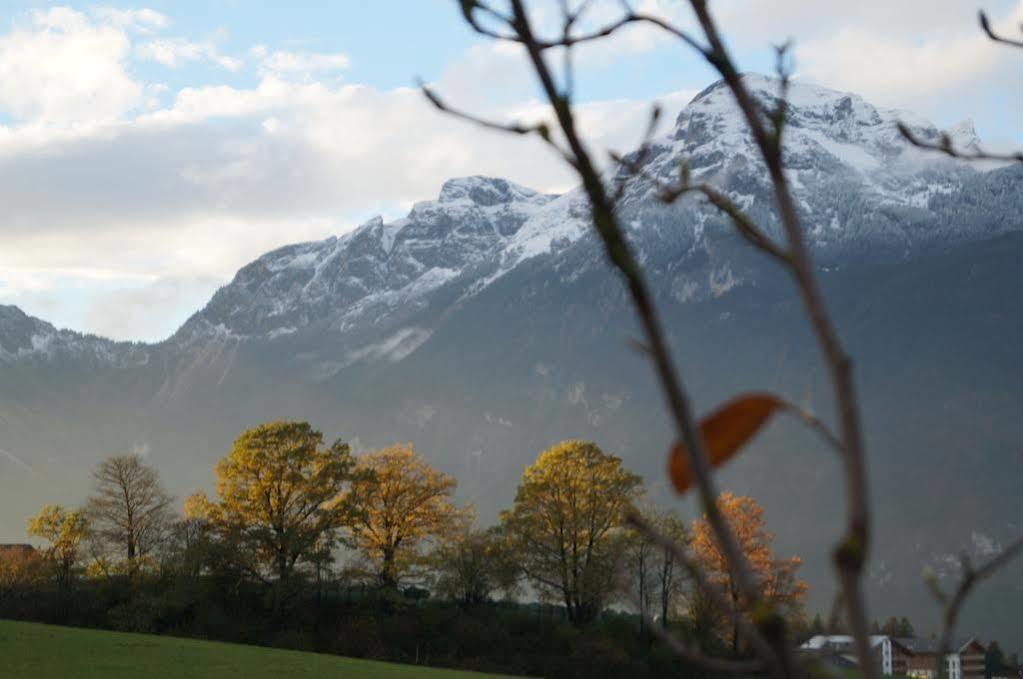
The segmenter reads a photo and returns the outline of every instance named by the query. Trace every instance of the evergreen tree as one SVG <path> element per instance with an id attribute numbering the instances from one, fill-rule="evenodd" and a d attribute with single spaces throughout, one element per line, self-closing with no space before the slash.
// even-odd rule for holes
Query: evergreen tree
<path id="1" fill-rule="evenodd" d="M 1003 651 L 997 641 L 991 641 L 986 650 L 985 655 L 985 678 L 990 679 L 994 675 L 1002 671 L 1006 664 L 1005 656 Z"/>

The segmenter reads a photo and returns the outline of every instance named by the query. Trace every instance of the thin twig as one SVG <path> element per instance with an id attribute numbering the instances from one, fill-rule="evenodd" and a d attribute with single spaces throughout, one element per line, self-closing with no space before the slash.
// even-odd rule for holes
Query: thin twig
<path id="1" fill-rule="evenodd" d="M 835 594 L 830 611 L 828 621 L 828 625 L 826 633 L 830 634 L 837 630 L 844 607 L 842 592 L 840 590 Z"/>
<path id="2" fill-rule="evenodd" d="M 656 623 L 647 613 L 643 612 L 639 614 L 643 621 L 645 629 L 650 630 L 656 638 L 670 648 L 675 655 L 697 666 L 711 671 L 732 674 L 755 674 L 764 672 L 764 663 L 759 660 L 735 660 L 710 656 L 686 644 Z M 635 594 L 630 594 L 629 599 L 633 605 L 639 608 L 639 601 Z"/>
<path id="3" fill-rule="evenodd" d="M 946 597 L 934 582 L 933 587 L 935 596 L 944 607 L 942 632 L 938 659 L 940 676 L 945 676 L 946 668 L 945 658 L 951 651 L 952 637 L 962 607 L 973 588 L 980 582 L 988 578 L 1023 552 L 1023 535 L 1021 535 L 1001 551 L 978 568 L 974 568 L 965 553 L 962 558 L 963 576 L 951 597 Z"/>
<path id="4" fill-rule="evenodd" d="M 705 0 L 689 0 L 710 48 L 706 59 L 722 76 L 733 95 L 767 167 L 772 184 L 779 216 L 788 241 L 789 269 L 795 281 L 829 373 L 835 398 L 843 450 L 844 477 L 846 482 L 847 532 L 834 551 L 834 559 L 844 593 L 845 606 L 860 662 L 868 679 L 877 679 L 877 669 L 871 661 L 872 655 L 869 639 L 869 628 L 861 581 L 870 542 L 870 521 L 868 487 L 859 404 L 853 379 L 851 361 L 839 338 L 817 281 L 793 196 L 784 169 L 781 134 L 776 131 L 772 134 L 766 127 L 757 102 L 747 89 L 723 41 Z"/>
<path id="5" fill-rule="evenodd" d="M 788 255 L 758 228 L 751 218 L 747 215 L 729 198 L 711 185 L 704 183 L 690 184 L 688 174 L 683 166 L 680 179 L 676 184 L 670 185 L 649 173 L 643 166 L 642 150 L 639 158 L 633 159 L 611 152 L 611 158 L 634 175 L 643 177 L 657 186 L 659 200 L 669 205 L 688 193 L 701 193 L 708 201 L 729 218 L 742 237 L 757 248 L 788 266 Z"/>
<path id="6" fill-rule="evenodd" d="M 919 148 L 941 152 L 951 157 L 971 161 L 984 160 L 1010 162 L 1023 162 L 1023 152 L 1002 154 L 989 152 L 982 149 L 966 150 L 954 148 L 950 135 L 942 133 L 938 142 L 931 142 L 920 139 L 904 123 L 899 123 L 898 128 L 901 135 L 911 144 Z M 995 33 L 985 12 L 979 10 L 978 17 L 980 26 L 983 31 L 992 41 L 1016 47 L 1023 48 L 1023 41 L 1006 38 Z"/>
<path id="7" fill-rule="evenodd" d="M 821 419 L 808 410 L 790 402 L 785 401 L 781 401 L 782 407 L 787 411 L 799 419 L 806 426 L 816 433 L 837 452 L 840 454 L 844 453 L 842 441 L 838 437 Z"/>
<path id="8" fill-rule="evenodd" d="M 684 31 L 665 20 L 653 15 L 635 12 L 628 8 L 619 19 L 591 32 L 577 35 L 564 34 L 558 39 L 548 41 L 531 35 L 530 42 L 533 47 L 541 52 L 555 48 L 570 48 L 576 45 L 608 37 L 625 27 L 634 24 L 648 24 L 653 25 L 669 33 L 701 53 L 706 50 Z M 514 18 L 506 17 L 484 2 L 477 0 L 461 0 L 462 15 L 473 30 L 482 35 L 503 41 L 525 43 L 523 36 L 513 28 Z M 513 33 L 504 33 L 485 27 L 474 15 L 477 10 L 488 16 L 501 22 L 512 29 Z"/>
<path id="9" fill-rule="evenodd" d="M 979 11 L 978 16 L 980 25 L 982 29 L 992 41 L 1016 47 L 1023 48 L 1023 41 L 1002 37 L 994 32 L 984 11 Z"/>
<path id="10" fill-rule="evenodd" d="M 709 581 L 700 567 L 684 547 L 662 533 L 637 511 L 633 510 L 626 513 L 626 522 L 661 547 L 669 552 L 676 561 L 681 564 L 699 590 L 709 597 L 714 607 L 722 612 L 732 625 L 738 625 L 748 638 L 757 633 L 750 622 L 735 609 L 719 587 Z"/>
<path id="11" fill-rule="evenodd" d="M 486 119 L 450 106 L 443 99 L 427 86 L 420 82 L 419 86 L 424 95 L 439 111 L 488 129 L 519 135 L 536 134 L 546 143 L 557 151 L 568 162 L 572 162 L 571 156 L 551 138 L 549 127 L 545 122 L 529 125 L 517 122 L 509 123 L 503 123 Z"/>
<path id="12" fill-rule="evenodd" d="M 642 628 L 650 631 L 677 656 L 697 666 L 711 671 L 732 674 L 750 674 L 762 672 L 765 664 L 759 660 L 742 660 L 722 658 L 707 655 L 699 649 L 686 644 L 673 635 L 649 616 L 639 594 L 634 591 L 629 576 L 628 568 L 620 556 L 617 567 L 620 581 L 619 589 L 626 594 L 628 601 L 635 607 L 642 622 Z M 640 523 L 633 523 L 637 531 L 654 541 L 656 545 L 664 546 L 676 559 L 685 564 L 686 560 L 677 558 L 684 555 L 687 560 L 689 555 L 679 554 L 680 548 L 671 540 L 662 535 L 641 517 L 638 512 L 633 512 L 627 520 L 631 522 L 631 516 L 636 516 Z"/>
<path id="13" fill-rule="evenodd" d="M 716 504 L 717 490 L 699 431 L 695 423 L 689 398 L 676 372 L 659 315 L 642 272 L 624 236 L 611 199 L 597 170 L 577 131 L 571 107 L 560 95 L 544 56 L 542 46 L 535 37 L 522 0 L 511 0 L 513 15 L 512 27 L 524 46 L 545 94 L 553 108 L 589 200 L 594 227 L 603 242 L 608 259 L 623 275 L 651 349 L 658 375 L 681 438 L 689 451 L 690 465 L 704 501 L 708 518 L 744 599 L 753 607 L 762 603 L 757 584 L 746 558 Z M 758 627 L 752 638 L 762 656 L 777 676 L 789 676 L 788 649 L 783 639 L 775 639 L 772 644 Z M 765 615 L 764 627 L 776 628 L 777 615 Z"/>
<path id="14" fill-rule="evenodd" d="M 971 150 L 958 149 L 953 146 L 951 137 L 946 133 L 942 133 L 938 142 L 931 142 L 921 139 L 904 123 L 898 122 L 898 129 L 901 135 L 912 145 L 923 149 L 941 152 L 951 157 L 970 161 L 985 160 L 1013 162 L 1023 162 L 1023 152 L 1001 154 L 988 152 L 981 149 Z"/>
<path id="15" fill-rule="evenodd" d="M 653 137 L 656 132 L 662 111 L 658 104 L 654 104 L 651 109 L 646 128 L 633 161 L 637 167 L 641 167 L 649 156 Z M 613 199 L 613 204 L 618 205 L 624 196 L 630 176 L 618 180 L 618 172 L 615 176 L 617 184 Z M 611 153 L 612 159 L 624 165 L 623 161 L 618 160 L 616 154 Z"/>

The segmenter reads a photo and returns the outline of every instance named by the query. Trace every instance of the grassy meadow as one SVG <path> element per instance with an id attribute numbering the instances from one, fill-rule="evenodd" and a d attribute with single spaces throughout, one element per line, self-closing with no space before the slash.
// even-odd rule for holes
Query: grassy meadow
<path id="1" fill-rule="evenodd" d="M 498 676 L 355 659 L 326 655 L 188 639 L 71 628 L 0 620 L 0 678 L 36 679 L 277 679 L 284 676 L 290 679 L 484 679 Z"/>

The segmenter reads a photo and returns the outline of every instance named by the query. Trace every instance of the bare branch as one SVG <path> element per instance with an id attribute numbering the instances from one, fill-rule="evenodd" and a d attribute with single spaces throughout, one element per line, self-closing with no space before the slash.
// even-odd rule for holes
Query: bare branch
<path id="1" fill-rule="evenodd" d="M 617 567 L 621 591 L 625 593 L 628 600 L 637 610 L 644 629 L 649 630 L 677 656 L 697 666 L 711 671 L 732 674 L 745 674 L 762 673 L 765 668 L 763 662 L 758 660 L 737 660 L 708 656 L 699 649 L 686 644 L 666 630 L 646 613 L 646 606 L 639 594 L 632 589 L 629 582 L 630 573 L 620 554 Z M 674 541 L 662 535 L 637 512 L 633 511 L 626 520 L 633 522 L 633 516 L 637 520 L 633 525 L 639 533 L 648 538 L 655 544 L 661 546 L 678 561 L 686 566 L 695 568 L 695 564 L 687 561 L 688 557 Z"/>
<path id="2" fill-rule="evenodd" d="M 577 35 L 571 35 L 571 30 L 589 3 L 588 0 L 574 13 L 563 12 L 567 19 L 562 36 L 555 40 L 544 40 L 532 35 L 530 42 L 540 52 L 555 48 L 570 48 L 578 44 L 595 41 L 608 37 L 627 26 L 635 24 L 649 24 L 657 27 L 684 42 L 699 52 L 704 53 L 705 49 L 684 31 L 662 18 L 648 14 L 635 12 L 623 3 L 623 14 L 620 18 L 593 31 Z M 512 33 L 503 33 L 486 27 L 474 16 L 474 12 L 478 11 L 510 27 L 515 19 L 503 15 L 485 3 L 478 0 L 461 0 L 463 16 L 472 28 L 479 34 L 504 41 L 524 43 L 523 36 L 516 31 Z"/>
<path id="3" fill-rule="evenodd" d="M 837 629 L 844 607 L 843 595 L 841 590 L 837 591 L 833 600 L 829 615 L 827 631 L 832 631 Z"/>
<path id="4" fill-rule="evenodd" d="M 645 628 L 650 630 L 658 640 L 665 644 L 679 657 L 695 665 L 711 671 L 732 674 L 755 674 L 762 673 L 765 668 L 763 662 L 758 660 L 733 660 L 709 656 L 694 648 L 687 645 L 652 620 L 649 615 L 644 613 L 640 615 L 644 622 Z M 638 600 L 633 594 L 630 599 L 638 608 Z"/>
<path id="5" fill-rule="evenodd" d="M 643 177 L 658 187 L 658 199 L 669 205 L 688 193 L 700 193 L 720 211 L 729 217 L 742 237 L 754 246 L 776 259 L 786 266 L 790 266 L 788 255 L 764 234 L 760 230 L 751 219 L 730 199 L 713 186 L 705 183 L 690 184 L 687 169 L 682 167 L 681 178 L 676 185 L 668 185 L 642 168 L 643 152 L 641 148 L 639 158 L 631 159 L 613 152 L 611 154 L 612 159 L 635 175 Z"/>
<path id="6" fill-rule="evenodd" d="M 699 431 L 695 423 L 689 398 L 677 374 L 656 308 L 641 269 L 625 238 L 614 209 L 612 198 L 608 194 L 601 177 L 579 135 L 571 107 L 560 94 L 544 57 L 542 44 L 535 37 L 522 0 L 511 0 L 514 17 L 512 24 L 526 50 L 546 96 L 553 107 L 576 168 L 589 199 L 594 228 L 604 244 L 607 257 L 623 276 L 650 346 L 668 405 L 690 456 L 690 466 L 704 500 L 708 518 L 745 600 L 753 607 L 762 604 L 752 572 L 730 528 L 716 507 L 717 490 Z M 759 627 L 751 639 L 776 675 L 785 676 L 791 664 L 788 660 L 789 651 L 782 636 L 770 643 Z M 763 628 L 784 630 L 776 614 L 763 615 Z"/>
<path id="7" fill-rule="evenodd" d="M 714 607 L 721 611 L 733 624 L 737 624 L 749 638 L 757 639 L 756 631 L 749 621 L 740 614 L 717 586 L 708 581 L 702 570 L 684 547 L 663 534 L 636 510 L 630 510 L 626 516 L 626 522 L 661 547 L 669 552 L 676 561 L 681 564 L 696 585 L 698 589 L 709 597 Z"/>
<path id="8" fill-rule="evenodd" d="M 419 86 L 424 95 L 437 109 L 456 118 L 464 120 L 488 129 L 520 135 L 536 134 L 545 142 L 553 148 L 569 163 L 573 162 L 569 154 L 554 141 L 551 136 L 549 126 L 543 122 L 530 125 L 519 123 L 503 123 L 486 119 L 451 107 L 438 95 L 420 81 Z"/>
<path id="9" fill-rule="evenodd" d="M 1003 37 L 996 34 L 992 28 L 984 11 L 978 12 L 980 25 L 982 29 L 992 41 L 1001 43 L 1016 47 L 1023 48 L 1023 41 Z M 1020 29 L 1023 30 L 1023 25 Z"/>
<path id="10" fill-rule="evenodd" d="M 517 42 L 514 33 L 504 33 L 485 27 L 476 16 L 477 11 L 507 27 L 511 27 L 511 19 L 492 8 L 489 4 L 475 0 L 460 0 L 460 5 L 463 17 L 469 26 L 478 33 L 484 36 L 503 41 Z"/>
<path id="11" fill-rule="evenodd" d="M 964 554 L 961 558 L 963 575 L 954 593 L 949 597 L 942 592 L 935 582 L 930 584 L 936 599 L 944 606 L 943 625 L 938 659 L 940 676 L 945 676 L 945 658 L 951 651 L 952 637 L 962 607 L 974 587 L 982 581 L 988 578 L 1023 552 L 1023 535 L 1021 535 L 1001 551 L 978 568 L 974 568 L 968 556 Z"/>
<path id="12" fill-rule="evenodd" d="M 779 92 L 777 105 L 769 114 L 774 130 L 775 143 L 780 150 L 781 147 L 781 139 L 787 121 L 788 105 L 788 94 L 791 78 L 791 65 L 787 57 L 791 49 L 791 40 L 775 47 L 776 57 L 775 70 L 779 83 Z"/>
<path id="13" fill-rule="evenodd" d="M 805 425 L 816 433 L 837 452 L 844 455 L 843 443 L 835 433 L 826 424 L 810 411 L 790 402 L 782 401 L 782 407 L 802 421 Z"/>
<path id="14" fill-rule="evenodd" d="M 991 153 L 980 149 L 968 151 L 954 148 L 951 138 L 947 133 L 942 133 L 938 142 L 929 142 L 921 139 L 910 130 L 908 126 L 900 122 L 897 127 L 901 135 L 912 145 L 924 149 L 937 151 L 952 157 L 967 160 L 985 160 L 1015 162 L 1023 162 L 1023 152 L 1004 154 Z"/>
<path id="15" fill-rule="evenodd" d="M 721 212 L 728 216 L 742 237 L 754 246 L 777 260 L 788 267 L 792 264 L 789 255 L 775 244 L 770 238 L 763 234 L 750 218 L 730 199 L 718 190 L 706 183 L 692 185 L 688 190 L 700 193 Z"/>
<path id="16" fill-rule="evenodd" d="M 901 135 L 911 144 L 919 148 L 941 152 L 951 157 L 970 161 L 985 160 L 1011 162 L 1023 162 L 1023 152 L 1003 154 L 987 152 L 981 149 L 971 150 L 954 149 L 951 138 L 947 133 L 942 133 L 938 142 L 925 141 L 916 136 L 905 124 L 899 123 L 898 128 Z M 985 12 L 979 11 L 978 16 L 980 25 L 985 34 L 993 41 L 1016 47 L 1023 48 L 1023 41 L 1006 38 L 995 33 Z"/>
<path id="17" fill-rule="evenodd" d="M 631 164 L 638 168 L 642 167 L 649 155 L 651 141 L 656 131 L 662 112 L 659 104 L 653 104 L 651 110 L 646 129 L 639 145 L 635 158 L 631 160 Z M 613 203 L 618 204 L 623 197 L 627 186 L 629 177 L 618 180 L 616 175 L 617 187 L 614 194 Z M 613 161 L 626 167 L 625 161 L 612 151 L 610 155 Z M 634 176 L 639 172 L 632 172 Z"/>
<path id="18" fill-rule="evenodd" d="M 779 217 L 787 238 L 790 269 L 812 326 L 832 383 L 842 442 L 847 509 L 847 533 L 834 550 L 834 558 L 844 592 L 845 607 L 856 645 L 857 655 L 868 679 L 876 679 L 877 669 L 872 662 L 868 624 L 861 579 L 870 541 L 870 521 L 868 488 L 859 405 L 852 373 L 851 361 L 840 340 L 817 281 L 795 203 L 784 168 L 780 130 L 769 131 L 760 114 L 760 107 L 748 90 L 723 41 L 705 0 L 689 0 L 711 50 L 705 55 L 709 63 L 720 73 L 733 95 L 766 164 L 774 191 Z"/>
<path id="19" fill-rule="evenodd" d="M 536 133 L 542 136 L 548 136 L 546 124 L 527 125 L 520 123 L 502 123 L 485 119 L 453 108 L 448 105 L 434 92 L 426 85 L 419 83 L 420 89 L 427 98 L 436 108 L 457 118 L 463 119 L 486 128 L 521 135 Z"/>

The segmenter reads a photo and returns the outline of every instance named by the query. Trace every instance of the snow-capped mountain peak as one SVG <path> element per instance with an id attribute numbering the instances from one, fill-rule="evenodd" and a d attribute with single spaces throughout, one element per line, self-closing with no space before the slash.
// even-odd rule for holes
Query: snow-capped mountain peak
<path id="1" fill-rule="evenodd" d="M 284 247 L 269 253 L 242 269 L 231 283 L 218 291 L 207 307 L 191 319 L 178 335 L 180 341 L 210 336 L 229 337 L 279 337 L 325 318 L 337 330 L 351 329 L 364 317 L 376 323 L 381 317 L 403 313 L 420 303 L 422 296 L 483 265 L 511 239 L 526 221 L 555 198 L 498 178 L 466 177 L 445 181 L 437 200 L 415 203 L 407 217 L 387 223 L 377 216 L 342 237 Z"/>
<path id="2" fill-rule="evenodd" d="M 22 361 L 50 361 L 63 358 L 87 364 L 117 365 L 121 366 L 145 364 L 149 359 L 148 349 L 144 345 L 114 341 L 65 329 L 58 329 L 51 324 L 27 314 L 17 306 L 0 305 L 0 364 Z"/>
<path id="3" fill-rule="evenodd" d="M 311 327 L 360 342 L 357 335 L 387 333 L 400 338 L 426 338 L 421 312 L 438 298 L 447 306 L 477 294 L 527 260 L 575 251 L 573 268 L 601 265 L 599 250 L 577 250 L 574 246 L 592 237 L 587 197 L 580 188 L 560 196 L 545 194 L 496 177 L 469 176 L 444 181 L 436 199 L 415 203 L 406 217 L 388 222 L 377 216 L 341 237 L 281 247 L 247 265 L 171 338 L 176 345 L 251 338 L 275 341 Z M 859 96 L 795 80 L 789 88 L 785 148 L 787 170 L 811 243 L 821 262 L 866 252 L 907 254 L 938 243 L 969 239 L 971 229 L 986 229 L 984 235 L 1016 226 L 1007 223 L 945 224 L 935 211 L 981 171 L 971 165 L 913 148 L 902 139 L 897 126 L 904 122 L 924 139 L 939 140 L 943 131 L 912 113 L 876 107 Z M 771 188 L 758 153 L 729 89 L 720 81 L 703 90 L 679 113 L 674 126 L 643 155 L 644 175 L 637 177 L 611 167 L 605 175 L 608 184 L 626 183 L 619 213 L 642 257 L 644 248 L 664 247 L 663 238 L 691 253 L 708 249 L 708 239 L 732 234 L 726 219 L 693 196 L 668 207 L 655 200 L 659 182 L 672 182 L 684 162 L 694 178 L 715 184 L 772 235 L 778 236 Z M 46 346 L 53 327 L 26 331 L 24 322 L 0 312 L 0 349 L 7 357 Z M 779 83 L 773 78 L 752 74 L 743 76 L 752 93 L 766 109 L 777 105 Z M 737 284 L 741 277 L 726 263 L 700 284 L 718 295 Z M 956 145 L 967 148 L 979 143 L 971 121 L 947 130 Z M 680 289 L 691 290 L 694 282 L 682 280 Z"/>
<path id="4" fill-rule="evenodd" d="M 953 147 L 960 150 L 973 151 L 979 150 L 981 141 L 972 119 L 967 119 L 945 130 L 948 135 Z"/>
<path id="5" fill-rule="evenodd" d="M 876 107 L 858 95 L 795 80 L 790 83 L 787 95 L 785 141 L 786 163 L 797 179 L 804 170 L 823 172 L 851 172 L 870 180 L 874 174 L 892 174 L 918 170 L 922 159 L 930 165 L 939 164 L 942 160 L 911 147 L 901 136 L 897 126 L 904 123 L 924 139 L 937 140 L 942 132 L 931 123 L 908 111 Z M 691 159 L 691 166 L 698 173 L 718 173 L 740 158 L 757 161 L 758 157 L 742 116 L 730 91 L 722 81 L 700 92 L 679 115 L 671 138 L 676 150 Z M 780 84 L 776 79 L 749 73 L 744 80 L 750 91 L 766 110 L 774 109 L 779 103 Z M 977 138 L 970 122 L 949 130 L 958 141 Z"/>

